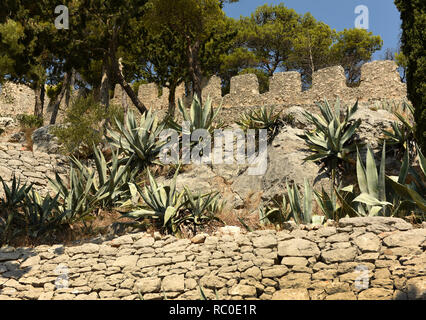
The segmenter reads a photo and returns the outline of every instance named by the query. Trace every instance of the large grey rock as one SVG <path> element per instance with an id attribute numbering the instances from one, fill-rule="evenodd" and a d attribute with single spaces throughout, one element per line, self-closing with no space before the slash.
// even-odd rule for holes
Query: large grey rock
<path id="1" fill-rule="evenodd" d="M 287 127 L 277 135 L 277 136 L 268 148 L 268 166 L 266 174 L 262 178 L 262 184 L 264 192 L 264 198 L 272 198 L 277 195 L 281 195 L 286 188 L 286 179 L 289 183 L 293 182 L 302 186 L 306 178 L 310 184 L 317 188 L 321 189 L 321 185 L 325 187 L 329 185 L 329 179 L 325 173 L 321 172 L 321 167 L 310 161 L 304 161 L 305 158 L 311 154 L 308 150 L 304 140 L 297 135 L 303 135 L 303 130 Z"/>
<path id="2" fill-rule="evenodd" d="M 54 127 L 53 125 L 49 125 L 40 128 L 34 131 L 32 136 L 33 146 L 33 151 L 49 153 L 58 153 L 59 149 L 58 138 L 50 133 L 50 129 Z"/>
<path id="3" fill-rule="evenodd" d="M 392 124 L 396 119 L 391 113 L 385 110 L 381 109 L 375 111 L 366 106 L 359 106 L 358 110 L 355 114 L 353 118 L 354 120 L 361 119 L 361 124 L 357 131 L 357 135 L 360 140 L 365 143 L 368 143 L 373 149 L 377 149 L 379 146 L 379 141 L 378 137 L 382 135 L 382 130 L 390 128 Z"/>

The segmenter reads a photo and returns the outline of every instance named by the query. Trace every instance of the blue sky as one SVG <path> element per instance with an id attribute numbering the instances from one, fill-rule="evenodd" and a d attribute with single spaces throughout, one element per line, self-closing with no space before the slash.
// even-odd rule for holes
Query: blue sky
<path id="1" fill-rule="evenodd" d="M 351 28 L 355 27 L 355 20 L 357 16 L 354 11 L 358 5 L 364 5 L 368 7 L 369 11 L 369 30 L 375 35 L 380 35 L 383 40 L 383 46 L 382 50 L 375 53 L 373 59 L 380 59 L 387 48 L 398 48 L 400 33 L 400 16 L 393 0 L 297 0 L 277 1 L 271 0 L 267 1 L 263 0 L 241 0 L 237 3 L 227 4 L 224 9 L 227 15 L 234 18 L 238 18 L 241 16 L 249 16 L 257 7 L 266 3 L 274 5 L 282 3 L 286 6 L 293 9 L 300 14 L 309 12 L 318 20 L 325 22 L 333 29 L 340 31 L 346 28 Z"/>

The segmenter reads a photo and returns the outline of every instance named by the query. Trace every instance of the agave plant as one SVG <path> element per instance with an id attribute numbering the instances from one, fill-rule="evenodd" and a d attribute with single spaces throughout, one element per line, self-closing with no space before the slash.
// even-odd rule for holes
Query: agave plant
<path id="1" fill-rule="evenodd" d="M 411 124 L 409 119 L 399 112 L 395 110 L 394 115 L 399 119 L 400 123 L 394 121 L 391 125 L 391 130 L 383 130 L 384 137 L 381 141 L 386 141 L 386 143 L 396 150 L 397 154 L 403 154 L 409 150 L 416 151 L 415 144 L 415 135 L 414 126 Z M 406 102 L 403 102 L 403 110 L 409 110 L 412 116 L 414 113 L 414 107 L 410 104 Z M 415 153 L 412 152 L 411 157 L 415 157 Z"/>
<path id="2" fill-rule="evenodd" d="M 173 223 L 178 227 L 185 224 L 189 223 L 193 225 L 193 232 L 195 235 L 197 231 L 197 227 L 204 225 L 209 222 L 213 220 L 220 221 L 220 219 L 215 215 L 219 212 L 223 210 L 223 203 L 218 198 L 219 194 L 218 192 L 205 194 L 198 193 L 197 195 L 193 195 L 189 189 L 185 186 L 184 188 L 185 192 L 185 202 L 184 207 L 185 211 L 180 215 L 176 216 Z"/>
<path id="3" fill-rule="evenodd" d="M 333 220 L 337 221 L 341 216 L 340 217 L 341 212 L 341 208 L 338 202 L 337 203 L 337 198 L 336 194 L 333 189 L 330 195 L 322 188 L 322 189 L 321 193 L 315 190 L 314 191 L 315 199 L 326 220 Z"/>
<path id="4" fill-rule="evenodd" d="M 94 172 L 88 177 L 83 174 L 79 169 L 75 169 L 73 164 L 70 165 L 69 178 L 68 183 L 65 183 L 61 177 L 56 172 L 55 179 L 48 178 L 53 190 L 59 194 L 59 197 L 63 202 L 61 210 L 66 213 L 65 218 L 71 223 L 86 218 L 94 209 L 98 200 L 93 195 L 91 192 L 94 182 Z"/>
<path id="5" fill-rule="evenodd" d="M 374 155 L 370 147 L 367 148 L 366 162 L 366 166 L 363 165 L 360 155 L 359 150 L 357 150 L 357 161 L 356 168 L 358 184 L 360 194 L 349 202 L 336 190 L 336 193 L 343 206 L 345 211 L 351 216 L 374 216 L 379 215 L 388 216 L 393 214 L 393 204 L 387 201 L 385 179 L 385 164 L 386 142 L 383 146 L 382 155 L 379 171 L 377 171 Z M 348 192 L 353 194 L 354 186 L 352 185 L 345 188 L 344 191 Z"/>
<path id="6" fill-rule="evenodd" d="M 352 140 L 355 132 L 361 123 L 361 120 L 351 121 L 358 108 L 358 102 L 353 106 L 347 108 L 345 117 L 341 120 L 341 109 L 339 100 L 337 100 L 333 111 L 326 98 L 324 104 L 317 104 L 320 109 L 321 115 L 315 115 L 308 112 L 303 112 L 308 121 L 315 125 L 316 129 L 312 132 L 307 131 L 301 136 L 305 141 L 313 154 L 304 159 L 307 160 L 324 162 L 331 169 L 333 186 L 336 184 L 336 180 L 335 171 L 341 162 L 349 161 L 349 155 L 356 149 L 356 145 Z"/>
<path id="7" fill-rule="evenodd" d="M 28 185 L 26 183 L 22 185 L 20 179 L 17 180 L 15 174 L 13 177 L 11 186 L 9 187 L 4 180 L 0 177 L 5 195 L 6 198 L 0 199 L 0 208 L 5 212 L 6 218 L 6 223 L 2 231 L 3 235 L 3 240 L 6 240 L 9 235 L 10 227 L 11 229 L 12 224 L 17 223 L 22 225 L 26 224 L 22 221 L 22 217 L 19 212 L 22 207 L 27 194 L 29 193 L 32 188 L 32 184 Z"/>
<path id="8" fill-rule="evenodd" d="M 386 179 L 396 194 L 401 200 L 404 205 L 403 208 L 410 208 L 414 211 L 424 215 L 426 211 L 426 186 L 425 182 L 426 178 L 426 160 L 420 149 L 418 149 L 419 156 L 420 174 L 413 168 L 409 164 L 409 159 L 408 152 L 406 152 L 401 168 L 399 176 L 386 176 Z M 411 184 L 406 184 L 406 179 L 409 173 L 411 178 Z"/>
<path id="9" fill-rule="evenodd" d="M 302 203 L 301 196 L 296 185 L 295 184 L 289 185 L 286 180 L 287 194 L 282 196 L 282 202 L 280 203 L 273 199 L 274 205 L 263 208 L 261 206 L 260 213 L 261 221 L 268 221 L 277 224 L 281 224 L 291 218 L 298 224 L 311 224 L 314 220 L 316 224 L 318 220 L 323 220 L 318 218 L 318 216 L 312 214 L 312 198 L 313 188 L 305 178 L 304 183 L 303 206 L 301 205 Z"/>
<path id="10" fill-rule="evenodd" d="M 283 195 L 281 203 L 275 199 L 272 200 L 272 204 L 265 207 L 262 205 L 259 209 L 259 216 L 261 224 L 266 224 L 271 223 L 277 225 L 281 225 L 285 222 L 289 220 L 291 213 L 286 195 Z"/>
<path id="11" fill-rule="evenodd" d="M 58 202 L 59 194 L 52 198 L 48 194 L 46 197 L 42 198 L 39 193 L 32 189 L 31 194 L 27 194 L 24 202 L 23 213 L 25 217 L 27 233 L 30 236 L 34 238 L 59 227 L 65 223 L 67 223 L 64 219 L 67 213 L 67 212 L 60 209 L 60 203 Z"/>
<path id="12" fill-rule="evenodd" d="M 242 115 L 240 120 L 236 122 L 241 128 L 245 131 L 249 129 L 266 129 L 268 132 L 269 139 L 271 139 L 277 135 L 279 129 L 284 123 L 280 119 L 280 113 L 274 113 L 273 107 L 269 108 L 262 106 L 261 108 L 247 112 Z"/>
<path id="13" fill-rule="evenodd" d="M 205 129 L 211 133 L 218 127 L 213 124 L 222 108 L 222 106 L 213 111 L 212 104 L 212 100 L 208 96 L 204 106 L 202 106 L 199 99 L 197 95 L 195 95 L 192 102 L 189 114 L 187 111 L 181 99 L 178 100 L 178 107 L 183 117 L 183 121 L 190 123 L 189 124 L 189 131 L 192 132 L 198 129 Z M 177 123 L 173 120 L 169 120 L 168 125 L 172 128 L 178 131 L 182 131 L 182 124 Z"/>
<path id="14" fill-rule="evenodd" d="M 124 202 L 131 198 L 130 186 L 129 184 L 133 182 L 139 170 L 136 168 L 131 169 L 134 155 L 127 159 L 127 163 L 120 165 L 120 160 L 116 152 L 112 152 L 112 157 L 110 162 L 107 162 L 103 154 L 98 148 L 94 147 L 94 161 L 96 169 L 95 176 L 90 192 L 97 200 L 98 205 L 102 208 L 110 208 L 121 202 Z M 84 178 L 88 180 L 95 171 L 91 168 L 86 166 L 74 157 L 69 159 L 80 172 Z"/>
<path id="15" fill-rule="evenodd" d="M 108 138 L 107 138 L 111 145 L 117 148 L 129 158 L 135 155 L 133 159 L 140 169 L 142 169 L 151 164 L 156 162 L 156 159 L 160 152 L 161 148 L 164 143 L 158 140 L 158 138 L 164 127 L 164 124 L 159 124 L 158 117 L 149 111 L 142 115 L 139 124 L 138 124 L 132 111 L 129 111 L 126 116 L 123 124 L 117 119 L 115 119 L 118 130 L 117 132 L 108 129 Z"/>
<path id="16" fill-rule="evenodd" d="M 145 207 L 132 212 L 122 214 L 127 217 L 138 219 L 148 217 L 155 219 L 159 219 L 161 226 L 165 229 L 176 233 L 177 231 L 176 226 L 171 223 L 172 219 L 181 208 L 185 202 L 184 199 L 184 191 L 178 192 L 176 189 L 176 183 L 177 173 L 174 177 L 171 182 L 170 186 L 159 185 L 148 168 L 147 172 L 149 180 L 149 186 L 145 186 L 142 191 L 139 186 L 136 185 L 138 191 L 145 203 Z"/>

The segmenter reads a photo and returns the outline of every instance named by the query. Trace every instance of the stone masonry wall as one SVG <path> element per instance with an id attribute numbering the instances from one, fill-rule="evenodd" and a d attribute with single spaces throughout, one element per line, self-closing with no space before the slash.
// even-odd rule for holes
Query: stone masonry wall
<path id="1" fill-rule="evenodd" d="M 337 66 L 321 69 L 314 73 L 312 87 L 308 90 L 302 92 L 301 74 L 297 72 L 289 72 L 275 73 L 270 80 L 270 91 L 259 95 L 259 86 L 257 78 L 254 74 L 248 74 L 235 77 L 231 79 L 230 93 L 222 97 L 221 90 L 221 79 L 215 76 L 208 80 L 203 79 L 203 97 L 205 98 L 209 95 L 213 101 L 213 105 L 217 106 L 221 103 L 226 108 L 259 106 L 266 105 L 308 105 L 324 99 L 334 100 L 338 97 L 348 103 L 358 99 L 363 102 L 382 100 L 393 100 L 400 101 L 406 98 L 406 84 L 402 83 L 394 61 L 373 61 L 362 66 L 361 73 L 361 83 L 359 87 L 351 88 L 347 87 L 344 70 L 341 66 Z M 6 83 L 0 94 L 0 115 L 7 116 L 15 116 L 22 113 L 32 113 L 34 104 L 34 93 L 30 88 L 23 85 L 17 85 Z M 139 98 L 150 110 L 167 110 L 169 89 L 163 88 L 161 97 L 156 84 L 151 83 L 140 85 L 138 94 Z M 131 100 L 117 84 L 112 103 L 132 105 Z M 192 102 L 191 96 L 186 96 L 184 84 L 180 84 L 176 92 L 176 102 L 182 98 L 186 106 Z M 50 117 L 51 109 L 48 101 L 46 101 L 46 122 Z"/>
<path id="2" fill-rule="evenodd" d="M 0 177 L 2 177 L 4 181 L 10 185 L 14 174 L 20 179 L 22 183 L 33 183 L 35 190 L 40 192 L 42 194 L 46 194 L 50 192 L 47 177 L 55 178 L 55 172 L 62 174 L 66 174 L 68 165 L 65 157 L 57 154 L 50 154 L 39 152 L 25 151 L 20 149 L 21 145 L 10 143 L 6 143 L 4 144 L 0 144 Z M 3 192 L 3 187 L 0 187 L 0 198 Z"/>
<path id="3" fill-rule="evenodd" d="M 57 245 L 15 249 L 10 247 L 0 249 L 0 299 L 120 299 L 131 300 L 139 298 L 138 291 L 144 300 L 157 299 L 200 299 L 199 284 L 203 287 L 206 294 L 210 299 L 215 299 L 215 289 L 220 299 L 273 299 L 280 300 L 303 299 L 320 300 L 359 299 L 426 299 L 426 277 L 425 268 L 426 228 L 416 228 L 401 219 L 393 218 L 373 217 L 369 218 L 346 218 L 337 223 L 314 229 L 308 226 L 299 227 L 289 224 L 287 230 L 278 232 L 266 230 L 244 234 L 232 232 L 233 228 L 226 227 L 213 236 L 198 235 L 192 239 L 177 239 L 171 236 L 161 237 L 144 233 L 130 234 L 108 240 L 100 238 L 87 243 L 74 246 Z"/>
<path id="4" fill-rule="evenodd" d="M 374 61 L 363 65 L 361 71 L 361 82 L 359 87 L 352 88 L 347 86 L 344 70 L 341 66 L 337 66 L 321 69 L 313 74 L 312 88 L 302 92 L 301 74 L 297 72 L 288 72 L 276 73 L 270 79 L 270 91 L 259 95 L 259 84 L 257 78 L 254 74 L 249 74 L 232 77 L 231 82 L 230 93 L 222 97 L 221 92 L 221 79 L 215 76 L 208 81 L 204 81 L 203 97 L 211 96 L 214 107 L 222 104 L 224 108 L 247 107 L 268 105 L 309 105 L 324 99 L 335 100 L 339 97 L 343 102 L 353 103 L 357 100 L 364 102 L 383 100 L 390 100 L 401 101 L 407 97 L 406 84 L 402 83 L 394 61 Z M 139 87 L 139 98 L 148 108 L 159 110 L 167 109 L 168 101 L 168 89 L 163 90 L 163 95 L 158 98 L 158 87 L 154 84 L 146 84 Z M 190 97 L 185 97 L 185 91 L 182 84 L 176 95 L 176 99 L 183 98 L 187 106 L 191 101 Z M 119 99 L 121 92 L 119 87 L 115 99 Z"/>

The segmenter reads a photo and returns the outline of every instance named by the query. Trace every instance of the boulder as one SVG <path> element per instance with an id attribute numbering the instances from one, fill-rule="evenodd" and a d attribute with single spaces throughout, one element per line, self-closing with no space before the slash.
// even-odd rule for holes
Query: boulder
<path id="1" fill-rule="evenodd" d="M 354 115 L 353 119 L 356 120 L 361 119 L 361 124 L 357 132 L 358 139 L 365 143 L 369 144 L 373 149 L 377 149 L 379 146 L 379 141 L 378 137 L 382 135 L 382 130 L 391 128 L 391 124 L 397 119 L 391 113 L 385 110 L 381 109 L 376 111 L 366 106 L 359 106 L 358 111 Z"/>
<path id="2" fill-rule="evenodd" d="M 59 146 L 57 137 L 50 133 L 50 129 L 54 127 L 53 125 L 50 125 L 39 128 L 33 132 L 32 138 L 33 144 L 33 152 L 41 152 L 50 153 L 50 154 L 59 152 Z"/>

